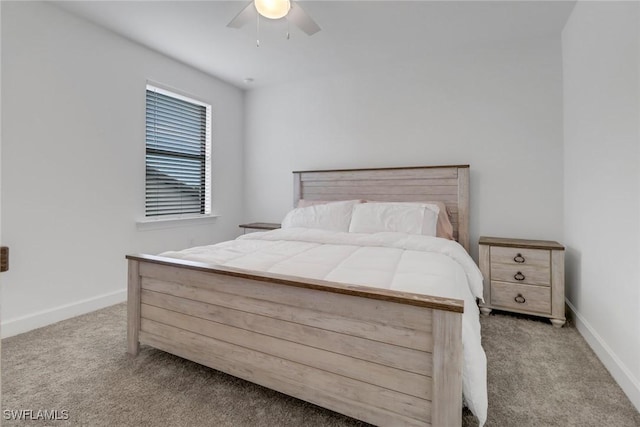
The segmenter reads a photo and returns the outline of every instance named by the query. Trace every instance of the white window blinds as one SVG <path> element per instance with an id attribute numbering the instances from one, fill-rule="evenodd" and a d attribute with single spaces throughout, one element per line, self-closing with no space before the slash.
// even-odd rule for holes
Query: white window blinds
<path id="1" fill-rule="evenodd" d="M 147 84 L 146 99 L 146 186 L 145 213 L 146 217 L 210 214 L 211 204 L 211 106 L 200 102 Z"/>

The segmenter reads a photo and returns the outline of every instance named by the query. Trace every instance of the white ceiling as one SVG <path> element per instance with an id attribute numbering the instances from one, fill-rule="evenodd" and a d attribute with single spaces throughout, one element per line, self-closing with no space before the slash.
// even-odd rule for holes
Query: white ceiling
<path id="1" fill-rule="evenodd" d="M 558 37 L 576 1 L 305 1 L 299 2 L 311 17 L 322 27 L 322 31 L 310 37 L 292 26 L 290 40 L 285 39 L 287 25 L 285 20 L 271 21 L 262 18 L 260 25 L 260 48 L 256 47 L 256 26 L 248 25 L 238 30 L 225 26 L 249 1 L 57 1 L 58 6 L 146 46 L 243 88 L 267 86 L 298 78 L 367 68 L 390 62 L 412 61 L 421 56 L 459 49 L 480 48 L 487 46 L 515 46 L 531 38 Z M 256 80 L 249 87 L 244 81 L 248 76 Z"/>

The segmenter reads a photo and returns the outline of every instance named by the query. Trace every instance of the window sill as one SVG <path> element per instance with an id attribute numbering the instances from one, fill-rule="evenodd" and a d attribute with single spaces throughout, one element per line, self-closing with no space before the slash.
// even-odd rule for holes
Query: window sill
<path id="1" fill-rule="evenodd" d="M 213 222 L 221 215 L 215 214 L 210 214 L 208 215 L 184 216 L 149 218 L 140 219 L 136 221 L 136 226 L 137 230 L 141 231 L 162 229 L 189 226 L 198 225 L 204 223 Z"/>

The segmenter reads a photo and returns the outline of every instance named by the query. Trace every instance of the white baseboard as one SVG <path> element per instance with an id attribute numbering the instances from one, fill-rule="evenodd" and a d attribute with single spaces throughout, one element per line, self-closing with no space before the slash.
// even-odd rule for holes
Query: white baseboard
<path id="1" fill-rule="evenodd" d="M 607 369 L 638 411 L 640 411 L 640 382 L 627 368 L 602 338 L 568 300 L 566 301 L 577 329 Z"/>
<path id="2" fill-rule="evenodd" d="M 1 323 L 0 329 L 2 338 L 6 338 L 77 316 L 126 301 L 127 295 L 127 290 L 120 290 L 118 291 L 79 301 L 13 319 L 9 319 Z"/>

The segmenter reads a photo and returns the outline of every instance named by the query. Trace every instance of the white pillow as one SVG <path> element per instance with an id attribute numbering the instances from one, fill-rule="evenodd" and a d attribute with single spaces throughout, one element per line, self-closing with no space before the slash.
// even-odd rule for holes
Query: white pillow
<path id="1" fill-rule="evenodd" d="M 414 203 L 365 203 L 354 207 L 351 223 L 349 230 L 351 232 L 367 233 L 382 232 L 401 232 L 411 234 L 419 234 L 431 236 L 436 236 L 439 209 L 437 205 Z"/>
<path id="2" fill-rule="evenodd" d="M 424 213 L 422 232 L 419 234 L 430 236 L 437 237 L 438 227 L 438 222 L 440 211 L 440 207 L 435 203 L 411 202 L 392 202 L 395 204 L 413 206 L 421 206 L 425 208 L 425 215 Z"/>
<path id="3" fill-rule="evenodd" d="M 311 228 L 345 232 L 349 231 L 353 207 L 362 202 L 359 200 L 351 200 L 349 201 L 340 201 L 294 209 L 287 214 L 282 222 L 281 226 L 283 229 L 287 228 L 298 227 Z"/>

